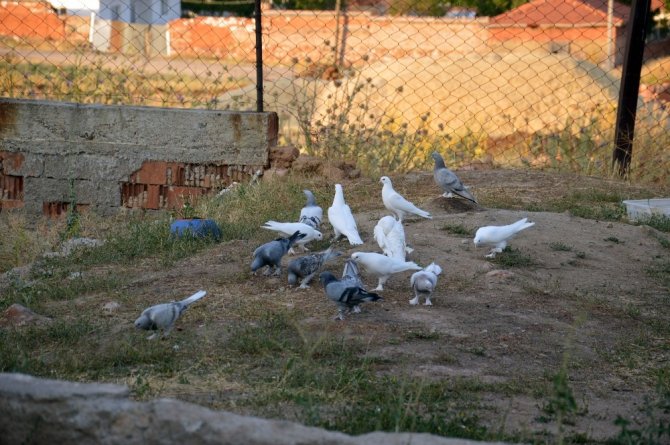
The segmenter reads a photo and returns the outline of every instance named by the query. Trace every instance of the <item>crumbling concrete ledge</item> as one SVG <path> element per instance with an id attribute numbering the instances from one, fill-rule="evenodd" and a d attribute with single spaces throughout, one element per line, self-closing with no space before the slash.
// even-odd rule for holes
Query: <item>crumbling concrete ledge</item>
<path id="1" fill-rule="evenodd" d="M 27 214 L 56 216 L 64 212 L 74 201 L 78 209 L 89 209 L 101 214 L 113 214 L 121 208 L 166 209 L 179 207 L 179 197 L 186 195 L 194 197 L 249 179 L 258 171 L 270 167 L 269 151 L 277 145 L 278 119 L 276 113 L 85 104 L 0 98 L 0 209 L 24 208 Z"/>
<path id="2" fill-rule="evenodd" d="M 130 392 L 127 387 L 113 384 L 79 383 L 38 378 L 22 374 L 2 373 L 0 377 L 0 442 L 5 445 L 22 444 L 122 444 L 127 445 L 154 444 L 281 445 L 285 444 L 358 445 L 464 445 L 485 443 L 459 439 L 450 439 L 426 434 L 394 433 L 372 433 L 355 437 L 286 421 L 269 420 L 253 417 L 246 417 L 223 411 L 214 411 L 200 406 L 171 399 L 160 399 L 147 402 L 136 402 L 129 399 Z"/>

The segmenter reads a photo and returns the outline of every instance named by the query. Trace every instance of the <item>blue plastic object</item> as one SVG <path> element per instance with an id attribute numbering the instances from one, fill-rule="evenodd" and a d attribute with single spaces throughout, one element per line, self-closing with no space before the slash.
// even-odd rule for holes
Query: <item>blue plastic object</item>
<path id="1" fill-rule="evenodd" d="M 178 219 L 173 222 L 170 227 L 170 231 L 171 235 L 179 237 L 190 236 L 198 238 L 211 237 L 217 241 L 221 240 L 222 233 L 215 221 L 210 219 Z"/>

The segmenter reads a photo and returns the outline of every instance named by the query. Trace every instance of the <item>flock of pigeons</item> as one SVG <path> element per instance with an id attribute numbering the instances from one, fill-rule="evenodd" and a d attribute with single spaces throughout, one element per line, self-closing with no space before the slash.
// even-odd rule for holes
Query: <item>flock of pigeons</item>
<path id="1" fill-rule="evenodd" d="M 329 271 L 320 272 L 319 278 L 327 297 L 338 306 L 337 319 L 343 320 L 346 312 L 360 312 L 360 304 L 382 299 L 377 293 L 366 291 L 359 272 L 359 265 L 378 278 L 378 284 L 374 291 L 382 291 L 384 285 L 392 275 L 407 271 L 415 271 L 409 279 L 415 297 L 408 302 L 412 305 L 418 304 L 421 296 L 425 299 L 425 305 L 431 305 L 431 298 L 443 269 L 434 262 L 424 268 L 411 261 L 406 261 L 406 255 L 413 251 L 407 244 L 402 221 L 408 214 L 431 219 L 430 213 L 417 207 L 394 190 L 390 178 L 384 176 L 379 180 L 382 184 L 382 200 L 385 207 L 393 214 L 382 217 L 374 228 L 374 238 L 382 252 L 355 252 L 345 261 L 343 273 L 339 279 Z M 301 210 L 298 222 L 286 222 L 268 221 L 261 227 L 278 233 L 281 237 L 264 244 L 255 249 L 250 269 L 254 274 L 265 267 L 264 274 L 279 276 L 281 272 L 281 260 L 285 255 L 308 251 L 306 244 L 312 241 L 324 239 L 320 229 L 323 219 L 323 209 L 318 205 L 312 192 L 305 189 L 306 203 Z M 183 301 L 161 304 L 145 309 L 134 325 L 139 329 L 163 331 L 164 336 L 169 333 L 177 319 L 189 305 L 205 296 L 206 291 L 200 291 Z M 334 231 L 333 242 L 344 236 L 352 246 L 363 245 L 351 208 L 345 202 L 342 184 L 336 184 L 333 202 L 327 212 L 328 220 Z M 306 288 L 327 262 L 342 255 L 340 251 L 334 251 L 332 246 L 319 253 L 306 254 L 288 262 L 288 284 Z M 535 224 L 524 218 L 514 223 L 503 226 L 485 226 L 477 230 L 474 239 L 475 246 L 492 246 L 487 258 L 492 258 L 506 247 L 508 240 L 521 231 Z M 434 179 L 444 192 L 443 196 L 450 198 L 456 195 L 477 204 L 475 198 L 452 171 L 447 168 L 441 155 L 433 151 L 434 167 Z"/>

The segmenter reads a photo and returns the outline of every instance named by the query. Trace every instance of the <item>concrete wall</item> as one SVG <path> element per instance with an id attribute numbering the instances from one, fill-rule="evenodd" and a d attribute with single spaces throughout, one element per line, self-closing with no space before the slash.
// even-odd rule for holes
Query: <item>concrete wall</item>
<path id="1" fill-rule="evenodd" d="M 246 181 L 257 171 L 269 167 L 269 150 L 277 144 L 278 121 L 275 113 L 236 112 L 119 106 L 83 105 L 53 102 L 0 99 L 0 208 L 24 207 L 31 214 L 57 214 L 66 210 L 74 195 L 78 206 L 90 208 L 101 214 L 113 213 L 121 207 L 157 209 L 166 209 L 180 205 L 182 197 L 200 195 L 226 186 L 235 181 Z"/>

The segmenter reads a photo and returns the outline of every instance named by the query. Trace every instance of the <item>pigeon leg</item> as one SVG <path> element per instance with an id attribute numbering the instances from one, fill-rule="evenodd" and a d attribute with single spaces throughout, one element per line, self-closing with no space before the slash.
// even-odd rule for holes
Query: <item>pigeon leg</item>
<path id="1" fill-rule="evenodd" d="M 415 293 L 415 298 L 409 300 L 409 304 L 412 305 L 417 305 L 419 302 L 419 297 L 417 293 Z"/>
<path id="2" fill-rule="evenodd" d="M 360 305 L 355 305 L 352 309 L 353 313 L 361 313 L 361 310 Z"/>
<path id="3" fill-rule="evenodd" d="M 162 338 L 166 338 L 170 333 L 174 326 L 174 324 L 173 324 L 163 330 Z"/>
<path id="4" fill-rule="evenodd" d="M 281 274 L 281 268 L 278 264 L 276 267 L 275 265 L 275 270 L 273 274 L 273 276 L 280 276 Z"/>
<path id="5" fill-rule="evenodd" d="M 309 283 L 315 274 L 315 273 L 309 275 L 302 280 L 300 285 L 299 288 L 304 289 L 308 289 L 309 287 L 308 283 Z"/>
<path id="6" fill-rule="evenodd" d="M 425 298 L 427 299 L 426 300 L 424 304 L 426 306 L 432 306 L 432 303 L 430 299 L 430 296 L 429 296 Z"/>
<path id="7" fill-rule="evenodd" d="M 146 338 L 149 340 L 153 340 L 151 339 L 157 338 L 155 337 L 159 334 L 156 333 L 154 333 Z"/>
<path id="8" fill-rule="evenodd" d="M 343 321 L 345 319 L 344 314 L 344 309 L 342 308 L 341 307 L 338 311 L 337 317 L 336 315 L 334 318 L 334 320 L 339 320 Z"/>
<path id="9" fill-rule="evenodd" d="M 488 255 L 486 255 L 486 258 L 495 258 L 496 254 L 498 253 L 502 253 L 503 251 L 506 246 L 506 242 L 501 242 L 492 249 Z"/>
<path id="10" fill-rule="evenodd" d="M 381 276 L 383 277 L 379 277 L 378 284 L 377 288 L 373 289 L 376 291 L 383 291 L 383 286 L 389 278 L 389 276 Z"/>
<path id="11" fill-rule="evenodd" d="M 442 196 L 446 198 L 453 198 L 453 196 L 454 196 L 452 192 L 445 192 Z"/>

